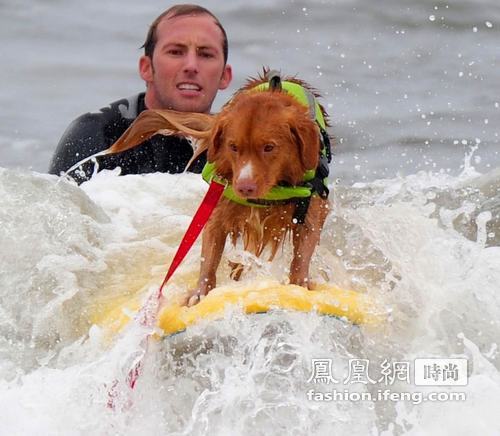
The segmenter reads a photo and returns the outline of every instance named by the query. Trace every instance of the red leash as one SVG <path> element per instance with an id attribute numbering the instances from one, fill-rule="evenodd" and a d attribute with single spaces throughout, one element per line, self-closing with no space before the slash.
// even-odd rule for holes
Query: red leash
<path id="1" fill-rule="evenodd" d="M 180 264 L 198 237 L 217 204 L 226 186 L 215 181 L 211 181 L 209 188 L 203 200 L 195 214 L 190 225 L 187 230 L 182 240 L 174 257 L 167 273 L 159 289 L 157 296 L 158 301 L 161 297 L 163 288 Z"/>
<path id="2" fill-rule="evenodd" d="M 153 295 L 148 299 L 137 315 L 136 319 L 144 326 L 149 327 L 153 327 L 157 316 L 163 289 L 166 284 L 187 254 L 198 237 L 217 204 L 225 188 L 224 185 L 214 181 L 211 181 L 207 192 L 193 218 L 183 238 L 171 263 L 167 273 L 153 301 Z M 148 346 L 150 334 L 148 334 L 141 343 L 144 349 L 144 353 L 129 372 L 126 379 L 128 386 L 133 389 L 142 371 L 143 359 L 146 353 Z M 117 395 L 116 388 L 119 380 L 115 380 L 110 390 L 109 395 L 108 407 L 114 408 Z"/>

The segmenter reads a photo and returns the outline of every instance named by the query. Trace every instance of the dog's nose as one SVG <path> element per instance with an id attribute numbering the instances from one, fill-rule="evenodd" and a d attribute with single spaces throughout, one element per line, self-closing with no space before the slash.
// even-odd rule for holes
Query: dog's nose
<path id="1" fill-rule="evenodd" d="M 254 198 L 257 191 L 257 187 L 256 183 L 251 180 L 246 179 L 248 180 L 244 180 L 238 181 L 235 187 L 236 192 L 240 197 L 247 198 Z"/>

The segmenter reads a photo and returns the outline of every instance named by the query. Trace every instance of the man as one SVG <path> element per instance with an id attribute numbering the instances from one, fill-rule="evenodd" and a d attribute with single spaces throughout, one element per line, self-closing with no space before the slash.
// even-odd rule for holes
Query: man
<path id="1" fill-rule="evenodd" d="M 116 101 L 97 113 L 87 113 L 73 121 L 61 138 L 50 165 L 49 173 L 60 175 L 82 159 L 110 147 L 144 109 L 170 109 L 181 111 L 208 113 L 218 91 L 227 88 L 232 78 L 232 67 L 227 64 L 228 46 L 226 32 L 218 20 L 210 11 L 198 5 L 184 4 L 174 6 L 158 16 L 151 26 L 144 44 L 144 54 L 139 61 L 139 74 L 146 83 L 146 92 L 133 97 Z M 192 145 L 185 139 L 173 136 L 156 135 L 139 146 L 121 153 L 96 157 L 98 170 L 121 167 L 121 174 L 134 174 L 156 172 L 178 173 L 183 171 L 193 153 Z M 79 183 L 89 179 L 96 169 L 93 162 L 88 162 L 69 174 Z M 188 170 L 200 173 L 204 163 L 204 158 L 193 163 Z"/>

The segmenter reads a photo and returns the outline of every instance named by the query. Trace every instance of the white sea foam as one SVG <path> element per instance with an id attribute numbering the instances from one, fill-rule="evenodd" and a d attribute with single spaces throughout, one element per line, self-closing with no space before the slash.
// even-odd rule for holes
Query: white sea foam
<path id="1" fill-rule="evenodd" d="M 340 321 L 311 314 L 281 313 L 247 316 L 235 309 L 228 311 L 223 321 L 203 323 L 185 332 L 151 345 L 145 361 L 145 371 L 131 397 L 131 407 L 112 411 L 106 407 L 110 385 L 114 379 L 123 380 L 139 349 L 144 330 L 133 324 L 110 342 L 100 327 L 89 324 L 89 316 L 120 295 L 141 298 L 157 289 L 167 266 L 207 186 L 193 174 L 171 175 L 118 176 L 115 172 L 103 171 L 80 188 L 56 177 L 14 170 L 0 170 L 0 235 L 2 264 L 0 326 L 0 407 L 3 422 L 0 434 L 173 434 L 268 434 L 271 428 L 274 434 L 442 434 L 443 427 L 468 432 L 479 428 L 490 435 L 499 431 L 494 409 L 500 390 L 498 343 L 500 304 L 500 249 L 493 233 L 499 233 L 498 212 L 485 210 L 485 205 L 494 204 L 499 181 L 494 172 L 483 177 L 469 171 L 458 177 L 423 172 L 412 176 L 347 187 L 333 186 L 335 204 L 312 268 L 313 278 L 370 293 L 392 313 L 383 330 L 356 328 Z M 468 358 L 470 369 L 469 384 L 459 390 L 467 393 L 467 401 L 413 404 L 406 402 L 312 402 L 306 396 L 308 389 L 321 387 L 309 382 L 312 358 L 331 359 L 334 374 L 346 376 L 350 359 L 368 359 L 374 372 L 383 360 L 412 362 L 414 358 L 447 357 Z M 195 283 L 200 247 L 198 242 L 167 288 L 166 298 L 171 298 Z M 271 268 L 266 263 L 252 262 L 251 276 L 278 280 L 285 278 L 289 254 L 286 250 Z M 357 392 L 373 392 L 382 386 L 358 384 L 345 387 Z M 223 264 L 218 278 L 221 284 L 230 283 L 227 266 Z M 391 388 L 398 391 L 418 390 L 400 382 Z M 130 398 L 125 394 L 121 406 Z"/>

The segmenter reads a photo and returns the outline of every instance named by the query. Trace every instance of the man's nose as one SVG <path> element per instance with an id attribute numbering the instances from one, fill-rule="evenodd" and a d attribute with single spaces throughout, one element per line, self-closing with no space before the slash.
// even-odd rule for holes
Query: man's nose
<path id="1" fill-rule="evenodd" d="M 198 72 L 198 59 L 197 52 L 198 51 L 189 49 L 187 53 L 185 60 L 184 70 L 187 72 Z"/>

